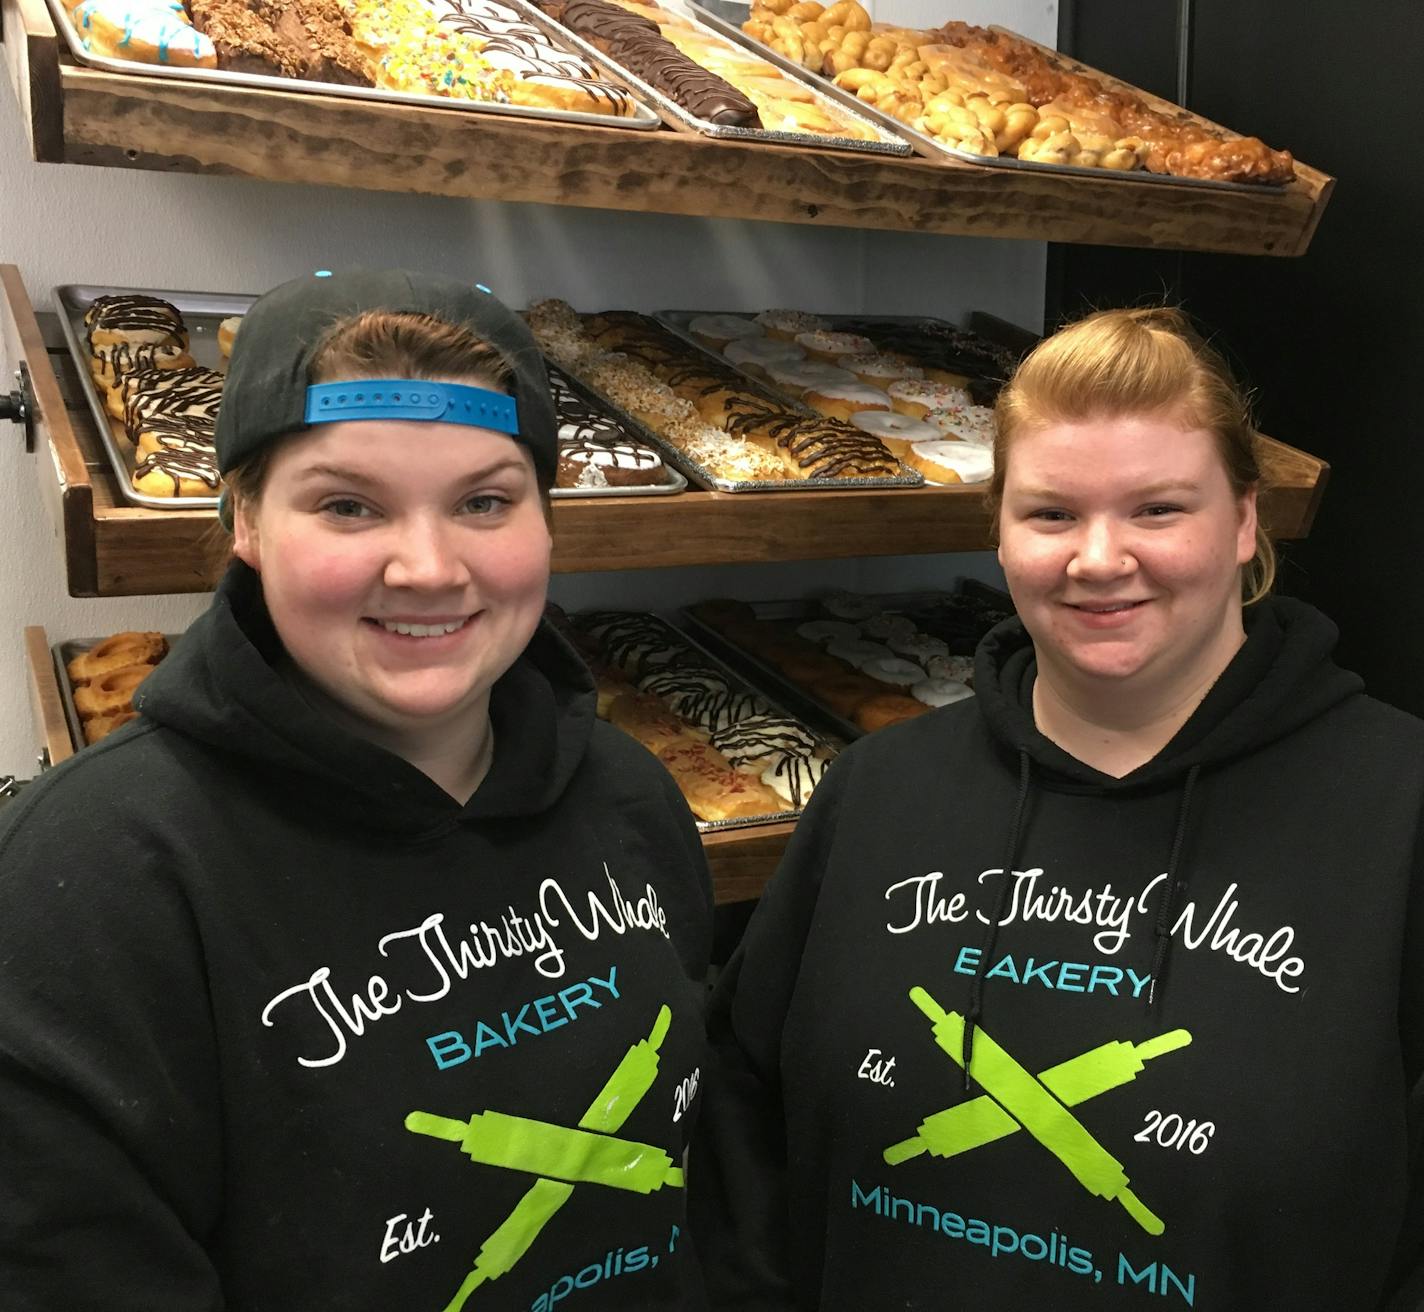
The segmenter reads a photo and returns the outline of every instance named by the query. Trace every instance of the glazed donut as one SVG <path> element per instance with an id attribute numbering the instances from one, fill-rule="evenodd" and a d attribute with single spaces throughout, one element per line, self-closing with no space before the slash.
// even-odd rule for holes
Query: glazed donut
<path id="1" fill-rule="evenodd" d="M 115 670 L 134 665 L 154 665 L 167 653 L 168 645 L 165 636 L 158 632 L 124 631 L 106 638 L 68 662 L 66 669 L 72 685 L 78 687 Z"/>
<path id="2" fill-rule="evenodd" d="M 732 341 L 752 337 L 761 337 L 762 333 L 758 326 L 744 317 L 729 314 L 699 315 L 688 324 L 688 332 L 715 349 L 720 350 Z"/>
<path id="3" fill-rule="evenodd" d="M 888 390 L 893 410 L 922 420 L 928 412 L 953 406 L 966 406 L 971 404 L 971 397 L 962 388 L 925 380 L 905 380 L 892 384 Z"/>
<path id="4" fill-rule="evenodd" d="M 219 325 L 217 333 L 217 339 L 220 352 L 223 358 L 230 357 L 235 339 L 242 320 L 242 316 L 232 316 L 222 320 Z"/>
<path id="5" fill-rule="evenodd" d="M 944 678 L 931 678 L 912 686 L 909 691 L 914 698 L 930 707 L 940 707 L 974 696 L 973 690 L 960 681 Z"/>
<path id="6" fill-rule="evenodd" d="M 182 4 L 174 0 L 84 0 L 72 8 L 71 16 L 85 50 L 103 57 L 182 67 L 217 68 L 216 50 L 211 40 L 193 26 Z"/>
<path id="7" fill-rule="evenodd" d="M 925 672 L 921 666 L 909 660 L 891 655 L 886 657 L 870 660 L 861 666 L 862 672 L 878 681 L 898 687 L 909 687 L 924 681 Z"/>
<path id="8" fill-rule="evenodd" d="M 770 362 L 764 366 L 764 375 L 778 387 L 799 397 L 809 390 L 821 387 L 833 387 L 854 383 L 856 377 L 847 370 L 818 361 L 799 358 L 783 362 Z"/>
<path id="9" fill-rule="evenodd" d="M 798 334 L 829 329 L 829 322 L 815 315 L 795 310 L 778 309 L 764 311 L 756 317 L 755 322 L 760 325 L 768 337 L 792 343 Z"/>
<path id="10" fill-rule="evenodd" d="M 905 461 L 932 482 L 950 484 L 984 482 L 992 476 L 994 460 L 992 450 L 975 444 L 945 439 L 913 444 Z"/>
<path id="11" fill-rule="evenodd" d="M 104 716 L 97 716 L 83 722 L 82 729 L 86 745 L 92 745 L 123 725 L 137 718 L 137 712 L 129 709 Z"/>
<path id="12" fill-rule="evenodd" d="M 915 698 L 893 693 L 888 693 L 872 697 L 860 704 L 856 709 L 853 716 L 854 723 L 865 731 L 870 732 L 927 713 L 930 708 Z"/>
<path id="13" fill-rule="evenodd" d="M 766 337 L 735 339 L 725 347 L 722 353 L 725 358 L 745 371 L 760 376 L 765 376 L 768 366 L 772 363 L 805 362 L 804 353 L 790 341 Z"/>
<path id="14" fill-rule="evenodd" d="M 109 716 L 132 708 L 131 700 L 133 692 L 156 668 L 150 664 L 133 664 L 108 671 L 73 691 L 74 706 L 82 721 L 101 716 Z"/>
<path id="15" fill-rule="evenodd" d="M 863 412 L 889 411 L 890 400 L 887 394 L 879 389 L 860 383 L 853 382 L 838 386 L 813 386 L 804 393 L 803 400 L 827 418 L 849 421 L 853 415 Z"/>
<path id="16" fill-rule="evenodd" d="M 862 430 L 876 437 L 898 458 L 902 459 L 914 443 L 939 439 L 942 435 L 940 430 L 923 421 L 893 410 L 859 412 L 850 416 L 850 422 Z"/>

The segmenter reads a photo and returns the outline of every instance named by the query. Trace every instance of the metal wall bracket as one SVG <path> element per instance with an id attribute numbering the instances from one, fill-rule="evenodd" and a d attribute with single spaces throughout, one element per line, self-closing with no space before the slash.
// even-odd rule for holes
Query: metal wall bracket
<path id="1" fill-rule="evenodd" d="M 0 393 L 0 421 L 8 420 L 23 426 L 26 451 L 32 453 L 35 449 L 34 425 L 37 415 L 37 405 L 27 365 L 23 360 L 14 375 L 19 389 L 6 393 Z"/>

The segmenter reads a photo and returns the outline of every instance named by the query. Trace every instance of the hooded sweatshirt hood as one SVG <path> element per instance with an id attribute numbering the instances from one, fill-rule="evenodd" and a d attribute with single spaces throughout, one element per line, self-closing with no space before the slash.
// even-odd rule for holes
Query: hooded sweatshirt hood
<path id="1" fill-rule="evenodd" d="M 489 774 L 463 808 L 418 769 L 383 748 L 359 738 L 307 700 L 293 680 L 272 678 L 285 653 L 263 602 L 260 577 L 243 562 L 234 562 L 221 582 L 211 608 L 195 622 L 162 665 L 143 685 L 135 702 L 144 717 L 234 757 L 284 791 L 299 786 L 307 803 L 350 825 L 418 836 L 474 820 L 527 817 L 544 812 L 560 797 L 585 753 L 596 713 L 592 675 L 569 642 L 545 619 L 520 657 L 491 690 L 490 713 L 497 747 Z"/>

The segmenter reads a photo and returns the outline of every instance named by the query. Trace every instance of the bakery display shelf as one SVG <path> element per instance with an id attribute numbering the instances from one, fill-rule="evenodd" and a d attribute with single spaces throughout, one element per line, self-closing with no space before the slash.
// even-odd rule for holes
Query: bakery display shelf
<path id="1" fill-rule="evenodd" d="M 720 140 L 666 130 L 644 133 L 579 124 L 483 118 L 455 110 L 359 101 L 317 94 L 182 83 L 173 79 L 103 71 L 72 64 L 59 43 L 44 0 L 0 0 L 4 56 L 37 161 L 241 176 L 369 189 L 697 216 L 709 215 L 832 226 L 1280 256 L 1300 255 L 1307 249 L 1333 187 L 1333 178 L 1301 164 L 1291 186 L 1257 195 L 1175 186 L 1122 186 L 1119 180 L 994 169 L 948 160 L 878 158 L 833 150 Z"/>
<path id="2" fill-rule="evenodd" d="M 781 822 L 743 829 L 724 829 L 705 833 L 701 839 L 710 866 L 716 899 L 720 903 L 743 901 L 758 897 L 775 867 L 794 828 L 794 822 Z M 56 765 L 74 755 L 77 747 L 67 718 L 64 697 L 50 639 L 42 626 L 34 626 L 24 629 L 24 641 L 40 766 Z"/>
<path id="3" fill-rule="evenodd" d="M 800 492 L 795 497 L 760 497 L 690 490 L 674 497 L 622 496 L 559 501 L 554 505 L 555 571 L 572 572 L 983 550 L 990 545 L 982 486 Z M 0 265 L 2 353 L 14 366 L 27 361 L 38 401 L 36 477 L 63 555 L 68 591 L 77 597 L 208 591 L 221 572 L 227 546 L 211 511 L 157 511 L 125 505 L 53 314 L 37 320 L 16 267 Z M 1266 469 L 1275 486 L 1263 499 L 1263 515 L 1276 537 L 1292 539 L 1308 535 L 1329 469 L 1316 458 L 1271 440 Z"/>

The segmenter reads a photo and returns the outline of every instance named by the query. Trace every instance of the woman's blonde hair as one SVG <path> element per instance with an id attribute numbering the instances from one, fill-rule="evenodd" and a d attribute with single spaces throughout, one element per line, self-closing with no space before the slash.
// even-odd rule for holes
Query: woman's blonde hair
<path id="1" fill-rule="evenodd" d="M 424 314 L 375 310 L 333 324 L 315 348 L 309 368 L 309 382 L 314 384 L 385 376 L 429 380 L 463 380 L 503 389 L 513 372 L 500 354 L 470 329 Z M 279 443 L 270 441 L 225 475 L 229 497 L 236 503 L 256 505 L 266 481 L 272 455 Z"/>
<path id="2" fill-rule="evenodd" d="M 997 400 L 993 474 L 988 490 L 989 511 L 997 526 L 1010 449 L 1018 434 L 1059 423 L 1152 414 L 1170 414 L 1189 429 L 1208 431 L 1215 439 L 1234 497 L 1263 487 L 1259 458 L 1259 435 L 1253 426 L 1248 399 L 1219 353 L 1206 343 L 1177 308 L 1160 307 L 1101 311 L 1065 327 L 1039 344 L 1020 366 Z M 1258 518 L 1255 553 L 1242 572 L 1243 603 L 1249 606 L 1269 594 L 1276 572 L 1275 548 Z"/>

